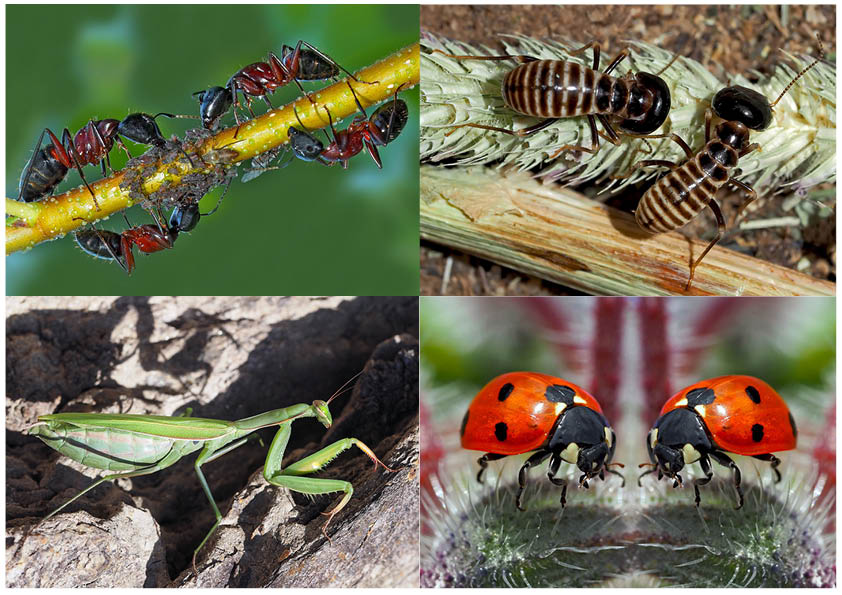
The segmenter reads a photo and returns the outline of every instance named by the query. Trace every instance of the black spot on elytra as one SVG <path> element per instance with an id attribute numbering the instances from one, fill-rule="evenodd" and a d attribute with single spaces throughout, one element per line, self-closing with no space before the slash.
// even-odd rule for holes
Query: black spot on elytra
<path id="1" fill-rule="evenodd" d="M 710 388 L 697 388 L 688 392 L 686 396 L 688 403 L 688 407 L 692 408 L 698 405 L 707 405 L 711 403 L 715 400 L 715 392 Z"/>
<path id="2" fill-rule="evenodd" d="M 507 426 L 505 422 L 501 422 L 495 425 L 495 436 L 499 442 L 504 442 L 507 438 Z"/>
<path id="3" fill-rule="evenodd" d="M 514 385 L 510 383 L 506 383 L 506 384 L 502 386 L 498 394 L 498 400 L 501 402 L 505 401 L 510 395 L 514 389 Z"/>
<path id="4" fill-rule="evenodd" d="M 754 424 L 752 427 L 752 440 L 759 443 L 763 440 L 764 432 L 764 427 L 760 424 Z"/>
<path id="5" fill-rule="evenodd" d="M 575 395 L 575 390 L 568 386 L 560 385 L 549 385 L 545 392 L 545 397 L 548 401 L 556 403 L 562 402 L 568 406 L 573 405 L 573 399 Z"/>
<path id="6" fill-rule="evenodd" d="M 789 419 L 794 437 L 798 438 L 797 437 L 797 434 L 798 436 L 796 425 L 791 413 L 789 413 Z"/>
<path id="7" fill-rule="evenodd" d="M 750 385 L 745 388 L 745 392 L 754 404 L 760 404 L 760 393 L 755 387 Z"/>
<path id="8" fill-rule="evenodd" d="M 469 416 L 469 411 L 466 411 L 466 412 L 463 418 L 460 429 L 460 438 L 464 436 L 465 430 L 468 422 Z"/>

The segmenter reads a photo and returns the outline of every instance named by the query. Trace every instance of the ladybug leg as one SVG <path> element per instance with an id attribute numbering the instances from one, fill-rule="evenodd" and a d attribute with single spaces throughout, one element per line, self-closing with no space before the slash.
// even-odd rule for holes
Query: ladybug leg
<path id="1" fill-rule="evenodd" d="M 638 487 L 642 487 L 641 480 L 644 476 L 654 473 L 659 470 L 657 466 L 653 463 L 642 463 L 639 467 L 651 465 L 652 468 L 644 472 L 638 477 L 637 482 Z"/>
<path id="2" fill-rule="evenodd" d="M 718 463 L 731 469 L 733 473 L 734 486 L 738 496 L 738 503 L 735 509 L 741 509 L 744 503 L 744 498 L 741 486 L 741 472 L 732 459 L 726 454 L 720 451 L 712 451 L 710 454 Z"/>
<path id="3" fill-rule="evenodd" d="M 482 477 L 487 467 L 488 461 L 498 460 L 503 458 L 508 455 L 504 455 L 492 453 L 487 453 L 478 459 L 478 464 L 480 465 L 480 469 L 477 475 L 477 480 L 481 485 L 483 482 Z"/>
<path id="4" fill-rule="evenodd" d="M 693 480 L 695 495 L 695 504 L 698 508 L 700 504 L 700 492 L 698 486 L 707 484 L 711 481 L 713 474 L 708 456 L 703 456 L 698 460 L 702 470 L 705 474 L 705 478 L 701 478 Z"/>
<path id="5" fill-rule="evenodd" d="M 554 452 L 550 461 L 548 473 L 548 478 L 551 483 L 558 486 L 562 486 L 562 490 L 560 502 L 563 509 L 566 505 L 567 480 L 563 478 L 559 478 L 555 477 L 562 461 L 561 456 Z"/>
<path id="6" fill-rule="evenodd" d="M 620 477 L 621 477 L 622 483 L 620 488 L 625 487 L 625 479 L 623 475 L 621 473 L 606 466 L 605 468 L 605 472 L 616 475 Z M 604 479 L 604 476 L 601 472 L 600 477 L 602 479 Z M 645 473 L 651 473 L 651 471 L 649 471 Z M 638 485 L 639 483 L 639 477 L 638 479 Z"/>
<path id="7" fill-rule="evenodd" d="M 781 464 L 781 460 L 771 454 L 766 454 L 762 455 L 755 455 L 752 457 L 763 461 L 767 461 L 771 463 L 771 467 L 774 472 L 776 476 L 776 483 L 779 483 L 781 480 L 781 476 L 780 471 L 776 468 Z"/>
<path id="8" fill-rule="evenodd" d="M 519 471 L 518 478 L 519 489 L 516 498 L 516 505 L 519 510 L 523 511 L 527 510 L 522 507 L 522 496 L 526 486 L 527 476 L 528 469 L 533 466 L 539 464 L 545 460 L 551 453 L 543 450 L 539 450 L 527 459 Z"/>

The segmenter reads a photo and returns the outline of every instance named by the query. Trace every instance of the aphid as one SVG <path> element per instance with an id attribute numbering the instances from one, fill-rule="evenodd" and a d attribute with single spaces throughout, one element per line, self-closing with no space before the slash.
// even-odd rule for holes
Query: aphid
<path id="1" fill-rule="evenodd" d="M 284 45 L 281 59 L 270 51 L 268 62 L 257 62 L 243 68 L 231 77 L 225 87 L 212 87 L 207 90 L 194 93 L 200 103 L 200 114 L 204 128 L 215 129 L 219 120 L 233 105 L 236 124 L 240 125 L 236 108 L 241 107 L 238 94 L 242 92 L 248 110 L 252 117 L 256 116 L 251 108 L 252 97 L 262 97 L 269 107 L 274 108 L 267 95 L 294 81 L 304 95 L 310 98 L 299 82 L 331 79 L 336 78 L 341 70 L 358 82 L 362 82 L 327 55 L 308 43 L 300 40 L 294 48 Z"/>
<path id="2" fill-rule="evenodd" d="M 638 478 L 656 472 L 659 480 L 665 477 L 673 481 L 674 488 L 684 483 L 680 472 L 685 466 L 698 461 L 706 477 L 693 480 L 696 507 L 700 504 L 699 486 L 709 483 L 713 475 L 709 458 L 732 470 L 734 485 L 737 495 L 737 510 L 744 504 L 740 470 L 726 452 L 748 456 L 770 463 L 778 483 L 782 477 L 777 469 L 781 461 L 771 453 L 796 448 L 797 432 L 795 422 L 786 404 L 778 393 L 762 380 L 748 376 L 728 375 L 701 381 L 681 390 L 663 405 L 658 419 L 648 435 L 647 447 L 651 463 L 641 464 L 653 467 Z"/>
<path id="3" fill-rule="evenodd" d="M 718 222 L 717 234 L 691 266 L 685 291 L 689 289 L 697 266 L 723 235 L 726 223 L 715 197 L 718 190 L 728 182 L 745 192 L 749 196 L 735 217 L 735 221 L 750 203 L 758 197 L 750 186 L 732 178 L 733 170 L 737 167 L 739 159 L 759 148 L 757 143 L 749 144 L 750 130 L 764 131 L 772 122 L 772 109 L 798 80 L 819 62 L 822 54 L 820 41 L 819 57 L 795 76 L 771 105 L 761 93 L 741 86 L 731 86 L 717 92 L 705 114 L 705 145 L 695 155 L 683 139 L 674 133 L 652 137 L 672 138 L 686 153 L 687 161 L 680 165 L 666 160 L 645 160 L 635 164 L 631 171 L 643 166 L 655 165 L 668 166 L 671 170 L 644 193 L 635 212 L 635 220 L 642 229 L 656 234 L 678 229 L 697 216 L 708 205 Z M 711 135 L 711 122 L 714 114 L 723 121 L 718 124 Z"/>
<path id="4" fill-rule="evenodd" d="M 361 115 L 356 116 L 347 129 L 342 131 L 335 130 L 329 110 L 325 109 L 328 114 L 333 140 L 317 154 L 315 150 L 322 143 L 305 131 L 300 131 L 291 126 L 289 130 L 290 140 L 294 155 L 306 161 L 318 160 L 327 166 L 341 161 L 343 168 L 347 168 L 348 161 L 365 147 L 379 168 L 383 167 L 377 146 L 384 146 L 396 139 L 408 121 L 408 108 L 405 102 L 396 96 L 403 85 L 396 89 L 393 101 L 380 106 L 369 118 L 350 84 L 349 85 Z"/>
<path id="5" fill-rule="evenodd" d="M 566 506 L 567 480 L 555 477 L 562 461 L 576 465 L 582 473 L 578 486 L 588 488 L 588 480 L 595 477 L 605 480 L 605 472 L 623 476 L 608 467 L 621 463 L 611 463 L 616 445 L 615 436 L 597 400 L 580 387 L 559 378 L 533 372 L 514 372 L 498 376 L 481 389 L 472 402 L 462 422 L 461 431 L 462 448 L 487 452 L 478 461 L 480 468 L 476 479 L 481 483 L 488 462 L 509 456 L 535 451 L 520 469 L 518 477 L 519 487 L 516 499 L 517 509 L 524 510 L 521 503 L 529 468 L 539 464 L 549 457 L 548 479 L 555 485 L 562 486 L 561 505 Z"/>
<path id="6" fill-rule="evenodd" d="M 586 116 L 590 125 L 592 143 L 590 148 L 579 145 L 563 145 L 548 158 L 553 159 L 566 149 L 594 153 L 599 149 L 599 136 L 596 126 L 596 118 L 600 120 L 611 143 L 619 146 L 620 140 L 615 126 L 622 132 L 633 135 L 651 134 L 664 123 L 670 111 L 671 99 L 669 88 L 660 76 L 672 63 L 672 61 L 655 75 L 646 72 L 630 73 L 618 78 L 609 75 L 631 53 L 627 47 L 621 50 L 604 71 L 599 72 L 600 46 L 597 42 L 591 42 L 571 52 L 570 56 L 581 54 L 589 48 L 593 49 L 593 68 L 587 68 L 577 63 L 564 60 L 546 60 L 524 55 L 486 56 L 461 56 L 448 54 L 439 50 L 434 51 L 454 59 L 467 60 L 515 60 L 520 63 L 504 77 L 501 92 L 505 105 L 517 113 L 546 119 L 523 129 L 513 130 L 472 123 L 456 125 L 452 128 L 473 127 L 523 137 L 528 136 L 546 128 L 558 119 L 573 117 Z"/>
<path id="7" fill-rule="evenodd" d="M 83 165 L 101 163 L 103 175 L 106 175 L 106 164 L 112 171 L 109 154 L 115 143 L 125 151 L 129 159 L 133 158 L 119 135 L 141 144 L 162 146 L 166 143 L 154 119 L 162 115 L 169 117 L 187 117 L 162 113 L 152 116 L 142 113 L 133 113 L 121 121 L 115 119 L 91 120 L 73 136 L 66 127 L 63 132 L 61 142 L 49 128 L 45 128 L 39 137 L 32 157 L 21 175 L 18 200 L 29 202 L 36 201 L 51 193 L 64 178 L 70 167 L 76 167 L 95 204 L 100 209 L 95 194 L 86 179 L 82 170 Z M 52 143 L 45 147 L 41 147 L 44 134 L 48 134 Z"/>

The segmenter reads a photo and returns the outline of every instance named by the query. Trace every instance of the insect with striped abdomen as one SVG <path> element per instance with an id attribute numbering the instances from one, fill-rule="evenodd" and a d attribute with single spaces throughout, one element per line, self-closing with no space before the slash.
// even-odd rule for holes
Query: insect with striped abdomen
<path id="1" fill-rule="evenodd" d="M 474 127 L 522 137 L 528 136 L 546 128 L 558 119 L 583 116 L 587 116 L 591 132 L 591 147 L 565 144 L 554 152 L 548 159 L 553 159 L 566 149 L 594 154 L 599 147 L 596 119 L 600 120 L 605 130 L 604 138 L 616 146 L 621 142 L 615 126 L 623 133 L 634 135 L 647 135 L 658 129 L 665 121 L 670 111 L 671 99 L 669 88 L 660 76 L 672 63 L 672 61 L 655 75 L 646 72 L 628 73 L 622 77 L 614 77 L 609 74 L 631 53 L 627 47 L 620 51 L 603 71 L 599 72 L 600 48 L 598 42 L 590 42 L 583 47 L 570 51 L 570 55 L 577 55 L 593 48 L 593 68 L 588 68 L 575 62 L 563 60 L 546 60 L 524 55 L 488 56 L 463 56 L 448 54 L 439 50 L 434 51 L 455 59 L 488 60 L 515 60 L 521 63 L 504 77 L 501 92 L 505 105 L 516 112 L 546 119 L 524 129 L 514 130 L 473 123 L 454 125 L 454 129 L 462 127 Z"/>
<path id="2" fill-rule="evenodd" d="M 650 165 L 666 166 L 672 169 L 644 193 L 635 212 L 635 219 L 641 228 L 655 234 L 678 229 L 696 217 L 708 205 L 718 222 L 717 234 L 690 267 L 690 272 L 685 291 L 689 290 L 697 266 L 724 234 L 725 220 L 714 196 L 721 187 L 729 183 L 743 190 L 749 196 L 734 218 L 735 222 L 748 205 L 758 197 L 755 190 L 743 182 L 733 179 L 733 172 L 742 157 L 761 147 L 756 143 L 750 143 L 750 130 L 763 131 L 772 123 L 772 110 L 799 78 L 816 65 L 824 54 L 819 39 L 819 56 L 792 79 L 773 103 L 769 104 L 765 96 L 758 92 L 742 86 L 729 86 L 717 92 L 705 114 L 705 145 L 695 154 L 683 139 L 675 133 L 648 136 L 652 138 L 672 138 L 687 154 L 687 161 L 680 165 L 667 160 L 646 160 L 636 163 L 631 170 Z M 711 133 L 711 123 L 714 115 L 722 120 Z"/>

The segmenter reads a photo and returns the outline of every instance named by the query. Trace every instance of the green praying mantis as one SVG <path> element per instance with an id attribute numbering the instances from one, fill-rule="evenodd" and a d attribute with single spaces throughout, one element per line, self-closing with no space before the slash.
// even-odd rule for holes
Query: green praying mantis
<path id="1" fill-rule="evenodd" d="M 345 495 L 331 511 L 321 513 L 329 517 L 321 531 L 330 542 L 326 529 L 334 516 L 344 508 L 353 495 L 353 486 L 349 481 L 305 477 L 324 468 L 342 452 L 356 445 L 377 465 L 382 465 L 387 472 L 396 471 L 383 463 L 368 446 L 355 438 L 344 438 L 286 467 L 282 466 L 283 455 L 290 437 L 292 421 L 313 416 L 328 429 L 333 423 L 328 405 L 358 374 L 326 401 L 316 400 L 311 404 L 299 403 L 236 421 L 189 417 L 189 413 L 180 417 L 128 414 L 64 413 L 39 416 L 37 422 L 28 431 L 62 454 L 86 466 L 113 472 L 98 479 L 41 520 L 45 521 L 105 481 L 151 474 L 166 468 L 188 454 L 201 450 L 194 464 L 199 481 L 216 517 L 216 521 L 194 552 L 192 560 L 193 569 L 196 574 L 196 556 L 220 524 L 222 517 L 202 471 L 201 466 L 228 453 L 245 443 L 255 430 L 278 425 L 278 430 L 270 446 L 264 465 L 263 476 L 270 484 L 313 495 L 341 492 Z"/>

